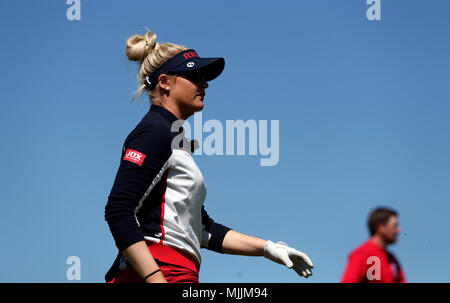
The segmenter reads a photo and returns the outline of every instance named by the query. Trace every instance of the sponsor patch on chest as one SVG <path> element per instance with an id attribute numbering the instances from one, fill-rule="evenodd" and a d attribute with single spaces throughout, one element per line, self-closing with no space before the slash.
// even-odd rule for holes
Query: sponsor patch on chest
<path id="1" fill-rule="evenodd" d="M 142 164 L 146 156 L 146 155 L 135 150 L 129 149 L 127 149 L 124 156 L 123 160 L 126 160 L 134 163 L 140 165 L 138 166 L 142 166 Z"/>

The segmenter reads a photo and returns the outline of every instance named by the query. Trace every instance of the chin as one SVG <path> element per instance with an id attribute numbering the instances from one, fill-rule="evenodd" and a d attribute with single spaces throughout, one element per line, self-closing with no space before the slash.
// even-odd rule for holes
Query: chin
<path id="1" fill-rule="evenodd" d="M 199 103 L 199 105 L 195 106 L 195 110 L 196 112 L 201 111 L 204 107 L 204 105 L 202 101 L 200 105 Z"/>
<path id="2" fill-rule="evenodd" d="M 390 239 L 388 242 L 388 244 L 395 244 L 397 242 L 397 238 L 393 238 L 395 239 Z"/>

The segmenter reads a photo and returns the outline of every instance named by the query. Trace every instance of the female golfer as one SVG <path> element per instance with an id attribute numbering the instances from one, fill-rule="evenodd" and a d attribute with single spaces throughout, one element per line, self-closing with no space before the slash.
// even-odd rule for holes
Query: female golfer
<path id="1" fill-rule="evenodd" d="M 206 189 L 204 179 L 191 154 L 192 146 L 183 135 L 182 122 L 194 113 L 202 110 L 207 83 L 220 75 L 224 68 L 225 62 L 223 58 L 201 58 L 194 49 L 170 43 L 156 43 L 156 33 L 149 31 L 144 35 L 135 35 L 127 40 L 126 51 L 128 58 L 140 64 L 138 75 L 140 86 L 138 94 L 147 91 L 151 102 L 150 109 L 126 139 L 123 146 L 120 165 L 105 209 L 105 217 L 119 251 L 116 260 L 104 278 L 110 283 L 131 282 L 159 282 L 163 283 L 186 282 L 199 282 L 198 275 L 201 262 L 201 247 L 220 253 L 253 256 L 262 256 L 293 269 L 300 275 L 306 277 L 310 276 L 313 265 L 307 255 L 288 246 L 282 242 L 276 243 L 237 232 L 212 220 L 204 208 Z"/>

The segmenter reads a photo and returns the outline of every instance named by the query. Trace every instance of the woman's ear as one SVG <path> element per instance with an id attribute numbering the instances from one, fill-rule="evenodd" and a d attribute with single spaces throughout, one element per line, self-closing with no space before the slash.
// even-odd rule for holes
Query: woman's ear
<path id="1" fill-rule="evenodd" d="M 158 83 L 160 88 L 166 91 L 169 90 L 170 90 L 170 86 L 171 82 L 169 76 L 168 76 L 165 74 L 161 74 L 158 79 Z"/>

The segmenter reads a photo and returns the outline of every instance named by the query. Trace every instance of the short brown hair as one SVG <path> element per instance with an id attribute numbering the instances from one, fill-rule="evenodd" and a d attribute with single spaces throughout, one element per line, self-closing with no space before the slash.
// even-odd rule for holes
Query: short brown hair
<path id="1" fill-rule="evenodd" d="M 398 216 L 398 213 L 392 209 L 388 208 L 380 207 L 375 209 L 370 213 L 368 221 L 368 225 L 370 234 L 372 236 L 375 234 L 378 224 L 384 224 L 388 221 L 391 216 Z"/>

